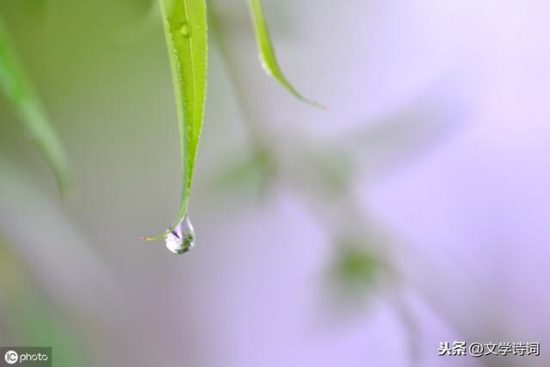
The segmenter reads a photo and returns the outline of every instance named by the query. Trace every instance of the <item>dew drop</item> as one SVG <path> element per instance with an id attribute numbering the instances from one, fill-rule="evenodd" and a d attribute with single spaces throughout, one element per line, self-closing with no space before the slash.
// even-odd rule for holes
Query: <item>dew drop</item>
<path id="1" fill-rule="evenodd" d="M 180 224 L 179 224 L 172 230 L 167 233 L 165 240 L 166 247 L 174 254 L 182 254 L 187 252 L 194 247 L 195 241 L 195 233 L 192 225 L 187 215 Z"/>
<path id="2" fill-rule="evenodd" d="M 179 33 L 184 37 L 189 37 L 191 33 L 191 31 L 189 25 L 186 23 L 184 23 L 180 28 Z"/>

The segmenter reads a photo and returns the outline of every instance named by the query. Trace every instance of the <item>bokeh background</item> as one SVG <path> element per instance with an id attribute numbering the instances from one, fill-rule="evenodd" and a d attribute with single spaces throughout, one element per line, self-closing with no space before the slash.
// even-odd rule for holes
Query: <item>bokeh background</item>
<path id="1" fill-rule="evenodd" d="M 46 0 L 0 1 L 0 13 L 10 30 L 21 59 L 69 153 L 77 188 L 72 202 L 60 201 L 52 174 L 7 101 L 0 97 L 0 345 L 52 345 L 56 366 L 467 366 L 548 366 L 550 338 L 550 224 L 550 135 L 548 90 L 550 84 L 549 5 L 548 1 L 400 0 L 264 0 L 282 68 L 303 94 L 328 106 L 327 112 L 299 103 L 264 74 L 259 64 L 246 1 L 211 0 L 209 100 L 191 207 L 191 217 L 197 233 L 197 247 L 186 256 L 174 256 L 160 243 L 143 243 L 138 237 L 164 230 L 177 212 L 181 191 L 178 135 L 168 59 L 156 4 L 148 0 L 92 1 Z M 541 357 L 437 357 L 439 342 L 459 340 L 471 342 L 541 342 Z"/>

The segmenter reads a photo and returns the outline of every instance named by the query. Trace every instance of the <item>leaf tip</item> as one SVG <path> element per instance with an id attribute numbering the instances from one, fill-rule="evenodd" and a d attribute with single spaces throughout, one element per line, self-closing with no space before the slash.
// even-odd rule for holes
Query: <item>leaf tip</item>
<path id="1" fill-rule="evenodd" d="M 328 112 L 329 110 L 329 108 L 321 103 L 316 101 L 307 99 L 303 97 L 302 96 L 301 100 L 306 103 L 315 108 L 317 108 L 323 111 Z"/>
<path id="2" fill-rule="evenodd" d="M 151 242 L 163 240 L 165 239 L 165 235 L 158 235 L 156 236 L 143 236 L 139 237 L 140 240 L 148 242 Z"/>

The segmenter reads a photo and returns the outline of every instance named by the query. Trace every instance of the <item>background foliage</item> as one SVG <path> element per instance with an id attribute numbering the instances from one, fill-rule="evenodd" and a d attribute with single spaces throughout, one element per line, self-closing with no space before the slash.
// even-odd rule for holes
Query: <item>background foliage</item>
<path id="1" fill-rule="evenodd" d="M 247 3 L 224 0 L 209 2 L 213 18 L 209 99 L 194 186 L 193 213 L 199 247 L 185 259 L 139 241 L 140 236 L 164 228 L 178 209 L 181 186 L 177 120 L 168 57 L 156 3 L 145 1 L 36 1 L 0 2 L 0 10 L 22 65 L 70 158 L 75 184 L 73 200 L 62 205 L 50 169 L 21 127 L 21 118 L 7 98 L 0 98 L 0 345 L 52 344 L 59 366 L 155 365 L 178 366 L 301 366 L 305 365 L 384 366 L 548 366 L 548 359 L 464 360 L 442 359 L 436 356 L 439 341 L 548 341 L 548 268 L 548 148 L 547 105 L 548 51 L 546 45 L 548 4 L 544 2 L 406 1 L 348 1 L 337 6 L 330 0 L 264 1 L 281 67 L 303 94 L 323 102 L 329 112 L 299 103 L 263 73 L 257 62 L 257 47 Z"/>

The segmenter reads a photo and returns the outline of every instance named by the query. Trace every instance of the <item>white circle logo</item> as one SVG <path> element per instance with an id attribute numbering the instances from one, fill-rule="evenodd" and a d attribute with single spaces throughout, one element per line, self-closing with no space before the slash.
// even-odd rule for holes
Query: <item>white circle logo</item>
<path id="1" fill-rule="evenodd" d="M 5 361 L 9 364 L 11 365 L 17 363 L 17 362 L 19 358 L 18 353 L 12 350 L 10 350 L 5 353 Z"/>

